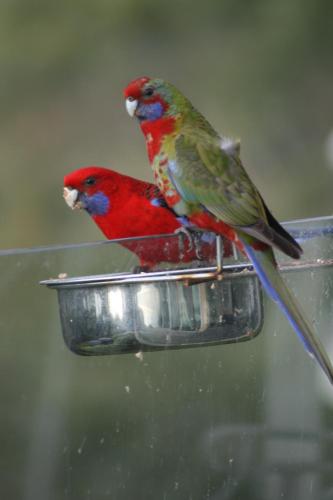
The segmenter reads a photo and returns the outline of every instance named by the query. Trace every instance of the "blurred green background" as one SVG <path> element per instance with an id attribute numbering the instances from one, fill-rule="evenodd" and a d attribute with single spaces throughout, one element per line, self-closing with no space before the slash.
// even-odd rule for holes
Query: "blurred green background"
<path id="1" fill-rule="evenodd" d="M 7 248 L 97 240 L 103 238 L 85 214 L 69 211 L 62 199 L 62 177 L 70 171 L 88 164 L 107 166 L 151 181 L 142 134 L 125 110 L 121 89 L 132 79 L 143 75 L 160 76 L 175 83 L 223 134 L 241 138 L 243 161 L 273 212 L 280 220 L 331 214 L 333 175 L 332 117 L 333 59 L 333 3 L 327 0 L 207 0 L 203 3 L 185 0 L 158 2 L 150 0 L 74 0 L 70 1 L 2 0 L 0 7 L 1 120 L 0 151 L 4 179 L 0 186 L 1 248 Z M 61 334 L 55 293 L 40 287 L 37 281 L 64 271 L 74 274 L 120 270 L 133 264 L 133 258 L 117 249 L 112 253 L 99 249 L 1 257 L 1 317 L 0 384 L 1 410 L 0 497 L 17 500 L 103 500 L 154 499 L 169 500 L 300 498 L 318 500 L 320 491 L 332 492 L 332 418 L 331 395 L 318 372 L 273 304 L 266 305 L 266 328 L 257 339 L 243 344 L 212 348 L 148 353 L 141 364 L 133 355 L 84 359 L 66 350 Z M 333 273 L 320 271 L 289 278 L 326 343 L 332 329 L 331 308 Z M 322 248 L 316 247 L 316 257 L 332 257 L 332 242 L 328 238 Z"/>
<path id="2" fill-rule="evenodd" d="M 333 4 L 328 0 L 258 0 L 254 1 L 216 0 L 197 2 L 186 0 L 159 2 L 148 0 L 43 1 L 3 0 L 0 7 L 1 121 L 0 145 L 3 179 L 0 190 L 2 247 L 24 246 L 99 239 L 100 234 L 82 214 L 69 212 L 61 198 L 62 176 L 80 166 L 92 164 L 110 167 L 151 181 L 143 138 L 136 122 L 130 120 L 124 108 L 122 89 L 132 79 L 143 75 L 160 76 L 175 83 L 209 119 L 221 133 L 241 138 L 244 163 L 278 219 L 284 219 L 330 214 L 332 210 L 331 188 L 333 179 L 325 153 L 327 139 L 333 125 L 332 110 L 333 63 L 332 52 L 333 34 L 332 30 Z"/>

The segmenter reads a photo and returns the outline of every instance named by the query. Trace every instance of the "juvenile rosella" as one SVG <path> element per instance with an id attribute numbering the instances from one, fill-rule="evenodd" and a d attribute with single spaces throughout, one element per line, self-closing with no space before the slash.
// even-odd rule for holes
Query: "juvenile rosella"
<path id="1" fill-rule="evenodd" d="M 67 204 L 72 208 L 85 209 L 108 239 L 114 239 L 156 235 L 173 233 L 181 229 L 184 224 L 188 225 L 187 219 L 178 216 L 166 203 L 159 189 L 153 184 L 139 180 L 106 168 L 91 166 L 73 171 L 64 177 L 64 197 Z M 136 254 L 139 258 L 141 267 L 147 270 L 162 262 L 178 263 L 183 262 L 189 262 L 200 259 L 210 262 L 214 259 L 216 253 L 213 234 L 206 233 L 197 234 L 197 242 L 186 237 L 183 242 L 184 249 L 180 249 L 178 238 L 165 238 L 152 241 L 143 241 L 122 242 L 121 244 Z M 228 256 L 231 252 L 231 246 L 227 241 L 224 248 Z"/>
<path id="2" fill-rule="evenodd" d="M 333 368 L 326 352 L 294 296 L 286 286 L 279 272 L 273 251 L 275 247 L 292 258 L 299 259 L 302 253 L 302 249 L 289 233 L 279 224 L 267 207 L 259 192 L 245 171 L 240 158 L 240 145 L 219 135 L 201 113 L 197 111 L 188 99 L 172 85 L 159 78 L 142 77 L 133 81 L 124 89 L 127 112 L 138 119 L 146 141 L 149 160 L 153 169 L 155 181 L 169 206 L 180 216 L 185 216 L 198 227 L 224 235 L 236 243 L 250 259 L 266 292 L 279 306 L 300 338 L 308 352 L 316 359 L 333 384 Z"/>

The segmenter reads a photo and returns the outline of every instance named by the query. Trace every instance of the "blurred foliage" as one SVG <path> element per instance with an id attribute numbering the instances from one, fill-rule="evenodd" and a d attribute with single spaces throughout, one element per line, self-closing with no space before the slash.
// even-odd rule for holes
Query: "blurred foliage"
<path id="1" fill-rule="evenodd" d="M 2 246 L 6 247 L 98 239 L 100 234 L 82 214 L 71 214 L 61 200 L 62 176 L 69 171 L 87 164 L 109 166 L 142 178 L 151 179 L 143 141 L 137 124 L 129 120 L 123 106 L 122 89 L 129 80 L 144 74 L 163 76 L 178 85 L 223 134 L 241 137 L 244 163 L 275 213 L 280 219 L 327 214 L 331 212 L 331 193 L 332 175 L 325 163 L 324 143 L 332 127 L 332 94 L 333 64 L 331 54 L 333 4 L 327 0 L 253 1 L 213 0 L 201 3 L 188 0 L 162 2 L 129 0 L 56 2 L 3 0 L 0 7 L 0 55 L 2 107 L 0 145 L 4 179 L 0 193 Z"/>

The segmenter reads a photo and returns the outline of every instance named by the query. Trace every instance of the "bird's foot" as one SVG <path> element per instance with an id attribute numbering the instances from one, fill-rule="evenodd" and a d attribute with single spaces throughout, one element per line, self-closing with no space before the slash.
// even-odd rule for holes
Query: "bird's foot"
<path id="1" fill-rule="evenodd" d="M 189 229 L 183 226 L 175 230 L 175 234 L 177 234 L 180 236 L 179 240 L 179 244 L 181 257 L 185 256 L 184 255 L 185 249 L 185 240 L 188 239 L 188 251 L 194 250 L 196 256 L 198 260 L 202 260 L 203 257 L 200 251 L 200 236 L 197 231 Z"/>

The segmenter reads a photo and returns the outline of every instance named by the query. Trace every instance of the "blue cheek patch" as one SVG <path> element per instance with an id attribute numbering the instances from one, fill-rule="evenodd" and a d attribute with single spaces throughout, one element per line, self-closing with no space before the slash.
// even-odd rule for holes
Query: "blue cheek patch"
<path id="1" fill-rule="evenodd" d="M 162 117 L 164 111 L 162 105 L 159 101 L 154 103 L 148 104 L 142 104 L 140 105 L 137 113 L 140 120 L 148 120 L 153 121 L 158 119 Z"/>
<path id="2" fill-rule="evenodd" d="M 110 202 L 108 197 L 102 192 L 98 192 L 91 196 L 86 195 L 82 195 L 81 201 L 84 203 L 84 207 L 91 216 L 101 215 L 105 215 L 108 211 L 110 206 Z"/>

